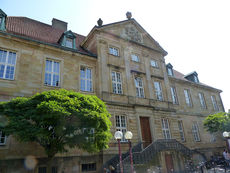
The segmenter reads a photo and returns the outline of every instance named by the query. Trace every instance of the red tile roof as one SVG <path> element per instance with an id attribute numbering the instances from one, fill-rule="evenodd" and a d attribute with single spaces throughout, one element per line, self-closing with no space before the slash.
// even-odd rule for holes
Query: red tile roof
<path id="1" fill-rule="evenodd" d="M 17 35 L 28 37 L 32 39 L 52 44 L 59 45 L 58 42 L 62 35 L 62 34 L 66 31 L 55 28 L 54 28 L 50 25 L 25 17 L 8 17 L 10 16 L 7 17 L 6 28 L 7 32 L 10 33 Z M 85 38 L 86 37 L 79 34 L 74 33 L 76 36 L 76 49 L 83 53 L 88 53 L 80 47 L 80 44 Z"/>

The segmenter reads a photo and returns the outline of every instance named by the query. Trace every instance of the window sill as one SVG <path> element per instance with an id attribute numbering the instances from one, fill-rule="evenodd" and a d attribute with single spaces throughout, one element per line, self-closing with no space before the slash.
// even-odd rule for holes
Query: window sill
<path id="1" fill-rule="evenodd" d="M 108 53 L 110 55 L 114 57 L 120 58 L 120 56 L 118 55 L 119 56 Z"/>
<path id="2" fill-rule="evenodd" d="M 61 88 L 61 86 L 57 86 L 45 85 L 44 83 L 44 87 L 48 87 L 51 88 L 49 87 L 57 88 Z"/>

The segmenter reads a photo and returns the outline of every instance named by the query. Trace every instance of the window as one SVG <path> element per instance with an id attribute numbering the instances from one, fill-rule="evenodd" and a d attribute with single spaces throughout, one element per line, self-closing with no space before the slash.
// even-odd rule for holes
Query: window
<path id="1" fill-rule="evenodd" d="M 90 68 L 84 67 L 82 66 L 80 70 L 80 74 L 81 84 L 80 89 L 81 87 L 81 91 L 85 91 L 92 92 L 93 88 L 92 90 L 92 70 Z"/>
<path id="2" fill-rule="evenodd" d="M 112 72 L 112 85 L 113 93 L 118 94 L 122 94 L 122 85 L 121 74 L 117 72 Z"/>
<path id="3" fill-rule="evenodd" d="M 202 93 L 198 93 L 200 101 L 200 102 L 202 109 L 207 109 L 204 97 L 204 94 Z"/>
<path id="4" fill-rule="evenodd" d="M 136 96 L 142 98 L 144 98 L 144 91 L 142 79 L 140 77 L 136 77 L 135 80 L 136 92 Z"/>
<path id="5" fill-rule="evenodd" d="M 162 125 L 162 130 L 164 139 L 171 139 L 171 137 L 169 125 L 168 119 L 161 119 Z"/>
<path id="6" fill-rule="evenodd" d="M 109 52 L 111 55 L 118 56 L 119 56 L 119 50 L 117 48 L 111 47 L 109 48 Z"/>
<path id="7" fill-rule="evenodd" d="M 85 172 L 96 171 L 96 163 L 91 163 L 87 164 L 82 164 L 82 172 Z"/>
<path id="8" fill-rule="evenodd" d="M 140 62 L 139 56 L 138 56 L 134 54 L 132 54 L 131 57 L 132 61 L 139 62 Z"/>
<path id="9" fill-rule="evenodd" d="M 217 111 L 219 111 L 219 108 L 217 104 L 215 96 L 212 95 L 211 98 L 214 110 Z"/>
<path id="10" fill-rule="evenodd" d="M 158 65 L 157 61 L 153 60 L 151 60 L 150 63 L 152 67 L 156 67 L 157 69 Z"/>
<path id="11" fill-rule="evenodd" d="M 179 120 L 178 123 L 178 127 L 180 135 L 181 141 L 184 142 L 185 141 L 184 132 L 182 120 Z"/>
<path id="12" fill-rule="evenodd" d="M 198 124 L 197 123 L 193 123 L 192 128 L 192 133 L 194 137 L 194 139 L 196 142 L 200 141 L 199 131 Z"/>
<path id="13" fill-rule="evenodd" d="M 16 53 L 8 51 L 2 50 L 0 48 L 0 78 L 5 79 L 15 80 L 14 79 L 15 70 L 16 60 Z"/>
<path id="14" fill-rule="evenodd" d="M 124 136 L 127 130 L 126 117 L 124 116 L 115 116 L 116 120 L 116 131 L 121 131 L 123 134 L 123 139 L 122 137 L 121 142 L 126 142 L 127 141 Z"/>
<path id="15" fill-rule="evenodd" d="M 194 81 L 195 83 L 199 83 L 198 77 L 195 75 L 194 76 Z"/>
<path id="16" fill-rule="evenodd" d="M 178 100 L 176 92 L 176 89 L 173 87 L 171 87 L 171 92 L 172 100 L 173 104 L 178 104 Z"/>
<path id="17" fill-rule="evenodd" d="M 54 173 L 58 173 L 58 170 L 56 166 L 54 167 L 52 167 L 52 171 L 50 172 Z"/>
<path id="18" fill-rule="evenodd" d="M 67 38 L 66 39 L 66 47 L 73 48 L 73 39 Z"/>
<path id="19" fill-rule="evenodd" d="M 60 86 L 60 63 L 56 61 L 52 60 L 46 60 L 45 76 L 45 80 L 44 84 L 50 86 Z"/>
<path id="20" fill-rule="evenodd" d="M 1 130 L 0 132 L 0 145 L 5 145 L 6 143 L 6 136 Z"/>
<path id="21" fill-rule="evenodd" d="M 157 100 L 162 101 L 163 101 L 163 97 L 162 90 L 160 82 L 154 82 L 155 92 Z"/>
<path id="22" fill-rule="evenodd" d="M 47 171 L 46 167 L 39 167 L 38 169 L 38 173 L 46 173 Z"/>
<path id="23" fill-rule="evenodd" d="M 173 72 L 172 68 L 167 68 L 167 72 L 169 76 L 173 76 Z"/>
<path id="24" fill-rule="evenodd" d="M 190 94 L 189 90 L 185 89 L 184 91 L 186 104 L 190 107 L 192 107 L 191 97 Z"/>

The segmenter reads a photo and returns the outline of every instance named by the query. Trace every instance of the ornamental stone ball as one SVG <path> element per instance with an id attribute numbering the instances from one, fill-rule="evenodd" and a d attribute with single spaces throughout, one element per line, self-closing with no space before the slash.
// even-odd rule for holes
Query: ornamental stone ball
<path id="1" fill-rule="evenodd" d="M 101 27 L 103 23 L 103 22 L 100 17 L 99 20 L 97 22 L 98 26 L 100 26 Z"/>
<path id="2" fill-rule="evenodd" d="M 131 12 L 127 12 L 126 15 L 127 19 L 130 20 L 132 16 L 132 13 Z"/>

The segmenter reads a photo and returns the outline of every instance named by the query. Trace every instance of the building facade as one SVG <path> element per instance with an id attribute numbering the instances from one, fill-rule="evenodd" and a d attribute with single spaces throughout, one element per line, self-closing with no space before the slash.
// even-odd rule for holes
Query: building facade
<path id="1" fill-rule="evenodd" d="M 179 172 L 185 169 L 186 159 L 182 150 L 183 146 L 190 152 L 195 151 L 199 154 L 193 154 L 195 160 L 202 160 L 201 156 L 207 158 L 221 151 L 224 145 L 223 141 L 220 136 L 210 134 L 203 128 L 203 120 L 207 115 L 224 110 L 220 95 L 222 91 L 200 82 L 196 72 L 185 75 L 175 70 L 171 64 L 165 64 L 165 57 L 167 53 L 142 27 L 137 21 L 129 16 L 127 20 L 104 25 L 100 19 L 97 24 L 86 37 L 67 30 L 67 23 L 56 19 L 52 20 L 52 25 L 45 24 L 35 20 L 24 17 L 9 17 L 0 9 L 0 101 L 6 101 L 19 96 L 31 96 L 36 93 L 47 90 L 63 88 L 83 93 L 96 95 L 106 103 L 111 116 L 112 127 L 111 131 L 112 135 L 118 130 L 123 132 L 132 131 L 133 135 L 132 143 L 134 147 L 141 143 L 140 155 L 152 146 L 157 146 L 157 142 L 162 146 L 173 141 L 174 146 L 181 146 L 182 148 L 164 148 L 160 150 L 148 153 L 151 159 L 145 161 L 145 166 L 135 168 L 141 171 L 161 166 L 163 173 L 172 170 Z M 0 130 L 0 172 L 37 172 L 42 173 L 46 171 L 45 154 L 41 147 L 34 143 L 20 143 L 10 136 L 6 137 Z M 103 165 L 108 166 L 111 160 L 118 152 L 118 146 L 116 140 L 112 138 L 108 149 L 99 153 L 91 154 L 74 148 L 67 153 L 57 155 L 53 164 L 52 172 L 101 172 Z M 25 160 L 32 157 L 36 158 L 37 165 L 32 171 L 25 167 Z M 125 152 L 129 149 L 127 141 L 124 137 L 121 141 L 122 151 Z"/>

